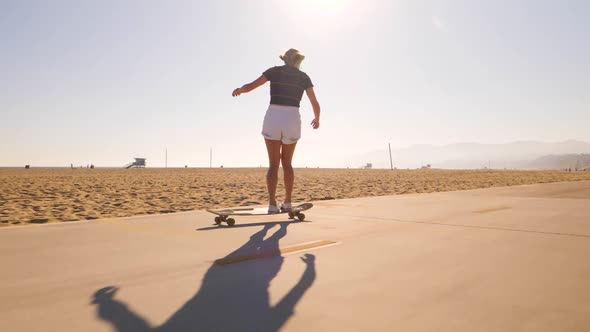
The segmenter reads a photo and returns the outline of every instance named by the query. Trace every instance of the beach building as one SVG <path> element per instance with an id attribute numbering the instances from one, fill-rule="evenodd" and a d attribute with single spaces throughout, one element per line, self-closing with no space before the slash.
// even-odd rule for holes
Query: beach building
<path id="1" fill-rule="evenodd" d="M 128 164 L 123 167 L 126 169 L 128 169 L 133 167 L 138 168 L 144 168 L 146 165 L 146 158 L 135 158 L 134 157 L 135 161 Z"/>

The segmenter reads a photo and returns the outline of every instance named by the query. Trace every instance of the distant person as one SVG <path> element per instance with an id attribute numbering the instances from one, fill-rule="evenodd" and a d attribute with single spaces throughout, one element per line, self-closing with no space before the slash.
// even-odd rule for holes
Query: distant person
<path id="1" fill-rule="evenodd" d="M 282 210 L 287 211 L 291 209 L 291 204 L 294 181 L 294 172 L 291 164 L 296 144 L 301 136 L 301 121 L 299 109 L 301 99 L 305 91 L 313 107 L 314 117 L 311 124 L 314 129 L 318 129 L 320 125 L 320 106 L 315 95 L 312 82 L 308 75 L 299 69 L 301 64 L 305 57 L 298 49 L 290 49 L 278 57 L 284 61 L 284 66 L 277 66 L 270 68 L 254 81 L 232 91 L 232 96 L 236 97 L 243 93 L 249 92 L 270 81 L 270 103 L 263 121 L 262 134 L 265 139 L 269 160 L 269 168 L 267 174 L 267 186 L 269 197 L 268 213 L 278 213 Z M 285 198 L 280 207 L 276 204 L 276 191 L 278 180 L 278 170 L 281 163 L 283 167 L 285 190 Z"/>

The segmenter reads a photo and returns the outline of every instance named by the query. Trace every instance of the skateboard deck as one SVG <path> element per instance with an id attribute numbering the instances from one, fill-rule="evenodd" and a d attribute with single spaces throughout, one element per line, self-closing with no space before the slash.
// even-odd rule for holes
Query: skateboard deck
<path id="1" fill-rule="evenodd" d="M 302 221 L 305 219 L 305 214 L 301 213 L 313 207 L 313 203 L 304 203 L 292 207 L 290 211 L 281 211 L 277 213 L 268 213 L 268 207 L 244 207 L 225 209 L 219 209 L 213 210 L 209 209 L 205 210 L 211 213 L 217 215 L 214 220 L 217 225 L 220 225 L 222 222 L 226 222 L 229 226 L 233 226 L 235 223 L 235 219 L 228 216 L 243 216 L 262 215 L 266 215 L 281 214 L 288 213 L 291 220 L 296 218 Z"/>

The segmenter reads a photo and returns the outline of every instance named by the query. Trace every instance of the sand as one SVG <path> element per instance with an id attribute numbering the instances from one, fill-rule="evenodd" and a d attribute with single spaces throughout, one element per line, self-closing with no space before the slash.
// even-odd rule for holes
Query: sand
<path id="1" fill-rule="evenodd" d="M 226 207 L 268 204 L 265 180 L 266 168 L 218 169 L 146 169 L 0 169 L 0 226 L 22 225 L 53 222 L 63 222 L 164 213 Z M 300 202 L 398 194 L 434 192 L 552 182 L 590 180 L 590 172 L 478 170 L 387 170 L 335 169 L 296 169 L 296 182 L 293 202 Z M 277 191 L 279 200 L 283 197 L 283 186 L 281 182 Z"/>

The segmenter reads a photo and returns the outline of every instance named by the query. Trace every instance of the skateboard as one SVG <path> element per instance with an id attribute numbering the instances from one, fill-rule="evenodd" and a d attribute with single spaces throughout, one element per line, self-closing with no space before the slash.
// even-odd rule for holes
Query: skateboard
<path id="1" fill-rule="evenodd" d="M 226 222 L 228 226 L 233 226 L 235 223 L 235 219 L 228 216 L 241 216 L 264 215 L 270 215 L 267 207 L 239 207 L 241 208 L 221 209 L 215 210 L 207 209 L 206 211 L 211 213 L 217 215 L 214 220 L 215 224 L 219 225 L 223 222 Z M 272 214 L 281 214 L 288 213 L 290 219 L 299 219 L 300 221 L 304 221 L 306 215 L 302 212 L 309 209 L 313 207 L 313 203 L 304 203 L 292 207 L 290 211 L 282 211 Z"/>

